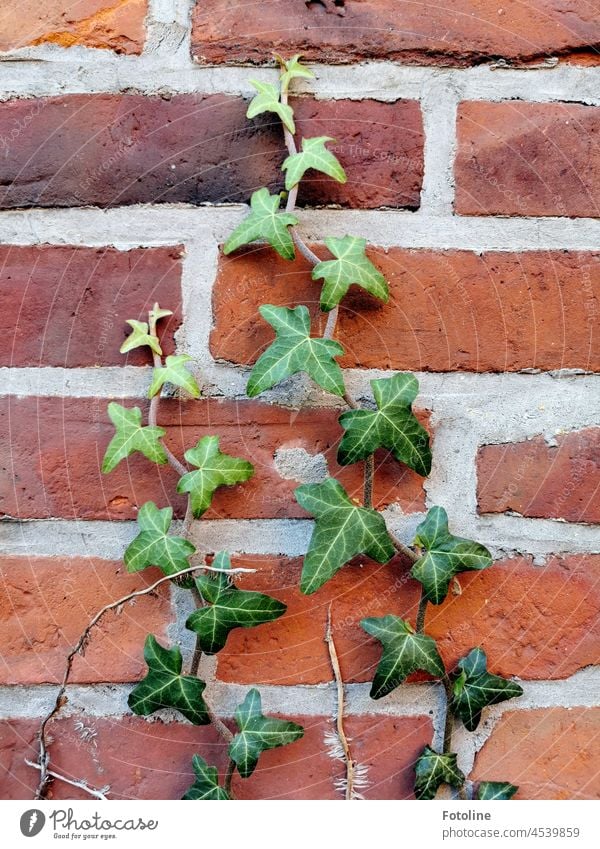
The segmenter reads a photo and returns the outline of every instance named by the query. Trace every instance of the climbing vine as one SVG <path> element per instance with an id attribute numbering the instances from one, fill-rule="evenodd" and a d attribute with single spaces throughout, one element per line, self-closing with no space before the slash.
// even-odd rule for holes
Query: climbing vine
<path id="1" fill-rule="evenodd" d="M 323 336 L 315 335 L 307 306 L 260 306 L 260 314 L 276 335 L 254 366 L 247 382 L 247 395 L 253 398 L 294 374 L 303 373 L 349 408 L 340 414 L 341 437 L 337 457 L 339 465 L 364 464 L 364 493 L 362 506 L 354 501 L 336 479 L 301 485 L 295 491 L 296 502 L 314 518 L 314 528 L 301 573 L 300 592 L 314 594 L 354 557 L 362 554 L 383 565 L 397 555 L 411 563 L 411 576 L 421 584 L 421 596 L 414 624 L 392 612 L 360 621 L 362 629 L 381 644 L 381 655 L 371 687 L 371 699 L 381 699 L 403 684 L 413 672 L 425 672 L 441 683 L 445 696 L 442 744 L 426 746 L 415 762 L 414 792 L 418 799 L 433 799 L 444 784 L 461 798 L 467 798 L 472 788 L 458 766 L 452 743 L 454 723 L 460 721 L 469 732 L 477 729 L 484 708 L 523 694 L 519 684 L 488 672 L 485 652 L 476 646 L 451 669 L 446 669 L 434 639 L 425 632 L 428 606 L 444 603 L 453 579 L 462 572 L 490 568 L 493 558 L 482 544 L 452 535 L 444 507 L 433 506 L 417 529 L 412 545 L 406 545 L 387 527 L 383 516 L 373 508 L 374 452 L 381 449 L 424 478 L 430 473 L 432 459 L 428 434 L 411 409 L 420 387 L 414 375 L 401 373 L 371 381 L 373 400 L 363 407 L 348 393 L 338 359 L 345 351 L 335 337 L 340 304 L 351 286 L 358 286 L 384 303 L 390 298 L 386 280 L 366 254 L 366 240 L 353 236 L 323 238 L 329 258 L 318 257 L 300 237 L 295 209 L 299 186 L 307 170 L 316 170 L 343 184 L 347 179 L 342 166 L 328 146 L 330 137 L 303 138 L 296 147 L 294 113 L 288 95 L 292 80 L 313 76 L 297 57 L 280 59 L 279 85 L 251 82 L 258 92 L 248 107 L 248 118 L 274 112 L 281 121 L 288 154 L 282 166 L 286 190 L 272 196 L 266 187 L 253 193 L 249 213 L 227 240 L 222 249 L 226 255 L 251 242 L 267 242 L 283 259 L 294 260 L 297 250 L 312 264 L 312 279 L 321 285 L 320 310 L 328 315 Z M 205 436 L 185 452 L 183 462 L 164 444 L 165 430 L 157 424 L 161 389 L 166 383 L 197 399 L 202 392 L 188 366 L 188 355 L 163 356 L 157 325 L 170 312 L 155 305 L 145 322 L 130 320 L 131 332 L 120 350 L 124 353 L 141 346 L 150 347 L 154 366 L 146 425 L 140 409 L 109 403 L 108 414 L 115 429 L 101 468 L 107 474 L 135 451 L 157 464 L 170 464 L 180 476 L 176 491 L 187 495 L 187 511 L 179 534 L 171 534 L 172 509 L 147 502 L 138 510 L 138 534 L 125 551 L 124 562 L 130 573 L 159 566 L 165 577 L 150 586 L 106 607 L 95 616 L 68 657 L 63 681 L 52 710 L 41 723 L 37 767 L 40 777 L 36 798 L 44 797 L 52 780 L 67 780 L 51 769 L 47 728 L 62 707 L 74 657 L 86 647 L 92 629 L 105 613 L 171 579 L 192 593 L 196 608 L 185 624 L 195 634 L 196 646 L 188 671 L 184 671 L 180 648 L 163 646 L 153 634 L 147 637 L 143 654 L 149 671 L 128 696 L 132 713 L 147 716 L 163 708 L 174 709 L 194 725 L 213 724 L 227 746 L 229 762 L 222 784 L 216 768 L 197 754 L 192 761 L 195 781 L 182 798 L 231 800 L 233 774 L 248 780 L 265 750 L 293 743 L 304 734 L 299 724 L 263 715 L 259 690 L 251 688 L 234 713 L 234 731 L 215 715 L 198 674 L 202 656 L 219 653 L 233 629 L 259 626 L 285 615 L 286 605 L 267 595 L 236 588 L 234 576 L 248 568 L 233 568 L 227 551 L 209 557 L 198 552 L 190 539 L 192 522 L 204 516 L 218 487 L 244 484 L 254 473 L 250 461 L 220 452 L 218 435 Z M 365 786 L 364 768 L 354 762 L 344 726 L 344 687 L 332 633 L 330 607 L 325 637 L 336 683 L 338 703 L 333 751 L 346 764 L 346 779 L 337 785 L 347 799 L 361 798 L 360 789 Z M 477 799 L 510 799 L 518 788 L 507 782 L 483 781 L 477 786 Z M 93 795 L 103 798 L 108 794 L 76 781 Z"/>

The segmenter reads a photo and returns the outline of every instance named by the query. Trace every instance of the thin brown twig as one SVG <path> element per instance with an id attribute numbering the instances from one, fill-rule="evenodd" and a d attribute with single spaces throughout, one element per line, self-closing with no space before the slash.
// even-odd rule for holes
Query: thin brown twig
<path id="1" fill-rule="evenodd" d="M 422 587 L 416 619 L 416 634 L 423 634 L 424 630 L 426 613 L 428 602 L 424 589 Z"/>
<path id="2" fill-rule="evenodd" d="M 236 766 L 235 762 L 231 758 L 229 760 L 224 780 L 224 788 L 227 793 L 232 800 L 234 797 L 232 791 L 232 781 Z"/>
<path id="3" fill-rule="evenodd" d="M 97 799 L 102 800 L 107 800 L 109 789 L 106 788 L 102 791 L 89 786 L 85 780 L 72 780 L 61 774 L 49 769 L 46 771 L 48 776 L 52 778 L 63 782 L 80 789 Z M 42 769 L 39 763 L 36 763 L 25 758 L 25 762 L 28 766 L 41 771 Z"/>
<path id="4" fill-rule="evenodd" d="M 405 556 L 414 563 L 419 560 L 419 556 L 413 549 L 406 545 L 399 539 L 395 533 L 388 528 L 388 533 L 396 550 Z"/>
<path id="5" fill-rule="evenodd" d="M 343 752 L 344 760 L 346 767 L 346 777 L 345 800 L 352 800 L 354 795 L 354 786 L 355 764 L 351 752 L 348 739 L 345 733 L 344 724 L 345 697 L 343 680 L 338 657 L 332 633 L 332 626 L 331 603 L 328 610 L 325 639 L 328 649 L 332 670 L 336 684 L 337 696 L 336 729 Z"/>
<path id="6" fill-rule="evenodd" d="M 363 502 L 365 508 L 373 508 L 373 495 L 374 471 L 374 454 L 369 454 L 364 461 L 364 491 Z"/>

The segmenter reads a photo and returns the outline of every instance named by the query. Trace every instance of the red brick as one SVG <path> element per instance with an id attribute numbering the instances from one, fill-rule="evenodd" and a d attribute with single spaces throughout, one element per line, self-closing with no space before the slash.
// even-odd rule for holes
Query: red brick
<path id="1" fill-rule="evenodd" d="M 372 248 L 368 253 L 390 282 L 391 300 L 386 306 L 354 286 L 342 303 L 337 335 L 347 352 L 340 362 L 345 367 L 388 368 L 424 371 L 508 371 L 567 368 L 600 370 L 600 345 L 597 317 L 600 306 L 600 253 L 555 251 L 501 252 L 440 251 Z M 323 330 L 326 317 L 317 310 L 321 284 L 310 279 L 310 266 L 302 257 L 291 263 L 281 259 L 269 248 L 252 248 L 221 259 L 214 294 L 215 325 L 211 338 L 211 350 L 216 358 L 246 364 L 254 362 L 273 337 L 272 329 L 259 317 L 258 308 L 263 302 L 284 305 L 308 304 Z M 315 247 L 321 257 L 328 256 L 324 246 Z"/>
<path id="2" fill-rule="evenodd" d="M 527 517 L 563 519 L 570 522 L 600 523 L 600 427 L 559 435 L 551 446 L 541 437 L 514 444 L 486 445 L 479 450 L 477 463 L 478 481 L 478 508 L 480 513 L 515 512 Z"/>
<path id="3" fill-rule="evenodd" d="M 533 679 L 554 679 L 568 677 L 579 669 L 597 662 L 597 647 L 600 634 L 598 595 L 600 584 L 600 555 L 553 557 L 543 566 L 534 566 L 530 559 L 520 558 L 498 562 L 487 571 L 460 575 L 461 596 L 451 594 L 443 606 L 428 606 L 426 629 L 437 641 L 447 667 L 452 665 L 474 646 L 482 646 L 488 654 L 490 668 L 498 674 Z M 315 684 L 333 680 L 324 637 L 328 606 L 332 605 L 333 634 L 344 678 L 348 682 L 371 681 L 381 654 L 380 644 L 367 636 L 358 623 L 363 617 L 384 615 L 391 612 L 414 621 L 420 586 L 409 577 L 407 566 L 397 558 L 383 567 L 363 557 L 346 566 L 316 594 L 306 597 L 298 590 L 302 559 L 271 558 L 242 556 L 236 562 L 258 569 L 257 574 L 237 577 L 238 585 L 272 594 L 289 605 L 285 615 L 275 622 L 249 630 L 234 630 L 218 659 L 218 677 L 226 681 L 272 684 Z"/>
<path id="4" fill-rule="evenodd" d="M 198 727 L 176 723 L 149 722 L 133 717 L 112 720 L 83 717 L 84 723 L 96 732 L 92 746 L 74 726 L 74 720 L 61 720 L 52 726 L 52 765 L 67 777 L 87 779 L 92 787 L 111 785 L 110 799 L 178 799 L 193 781 L 191 762 L 193 754 L 200 754 L 223 773 L 227 762 L 225 747 L 211 727 Z M 291 715 L 306 728 L 304 737 L 293 744 L 263 753 L 254 775 L 245 780 L 236 775 L 232 786 L 238 799 L 334 799 L 342 797 L 333 787 L 335 779 L 344 775 L 343 763 L 328 756 L 323 735 L 334 728 L 330 718 Z M 349 716 L 345 726 L 351 736 L 354 756 L 357 761 L 368 766 L 371 785 L 364 793 L 370 799 L 395 799 L 412 798 L 413 764 L 423 746 L 431 740 L 433 734 L 430 717 Z M 30 720 L 13 720 L 0 723 L 0 769 L 5 772 L 3 798 L 31 798 L 37 774 L 23 763 L 23 757 L 36 758 L 32 744 L 38 726 Z M 57 782 L 52 786 L 51 797 L 55 799 L 89 799 L 76 788 Z"/>
<path id="5" fill-rule="evenodd" d="M 0 684 L 56 683 L 61 681 L 65 670 L 65 658 L 93 616 L 105 605 L 158 579 L 161 571 L 150 570 L 142 575 L 128 575 L 121 563 L 92 558 L 4 556 L 0 563 L 0 640 L 3 647 L 0 668 Z M 71 681 L 82 683 L 135 681 L 143 675 L 146 668 L 142 656 L 143 643 L 148 633 L 154 633 L 160 640 L 171 618 L 168 590 L 164 585 L 152 597 L 144 596 L 124 606 L 120 613 L 108 612 L 93 633 L 84 657 L 76 656 Z"/>
<path id="6" fill-rule="evenodd" d="M 494 729 L 492 735 L 477 756 L 472 776 L 473 780 L 493 780 L 508 781 L 520 787 L 515 799 L 597 799 L 600 795 L 600 774 L 597 769 L 600 753 L 600 736 L 598 732 L 600 709 L 580 707 L 568 708 L 555 707 L 528 711 L 515 711 L 504 713 Z"/>
<path id="7" fill-rule="evenodd" d="M 143 502 L 151 499 L 162 506 L 171 502 L 179 516 L 185 511 L 185 498 L 174 493 L 178 477 L 170 467 L 154 465 L 140 455 L 133 455 L 108 475 L 102 475 L 100 469 L 106 447 L 114 432 L 106 411 L 107 399 L 45 398 L 18 398 L 13 396 L 0 399 L 0 426 L 8 436 L 0 454 L 0 467 L 6 471 L 0 482 L 0 513 L 17 518 L 41 518 L 132 519 Z M 281 448 L 301 447 L 312 453 L 324 452 L 332 474 L 338 477 L 353 497 L 362 497 L 362 463 L 340 469 L 334 461 L 342 431 L 337 421 L 340 410 L 320 408 L 292 410 L 258 402 L 206 399 L 188 402 L 162 400 L 157 421 L 168 429 L 167 443 L 179 457 L 201 437 L 212 433 L 221 436 L 220 450 L 249 459 L 255 466 L 255 476 L 242 486 L 220 488 L 206 518 L 271 518 L 307 516 L 292 496 L 298 482 L 281 478 L 274 465 L 274 453 Z M 382 507 L 396 501 L 408 513 L 424 509 L 423 478 L 396 462 L 387 452 L 378 452 L 375 500 Z M 144 400 L 123 400 L 124 407 L 146 406 Z"/>
<path id="8" fill-rule="evenodd" d="M 112 0 L 80 0 L 76 3 L 66 3 L 62 0 L 47 0 L 41 5 L 30 0 L 4 0 L 0 22 L 0 52 L 32 45 L 51 43 L 64 47 L 79 46 L 110 49 L 118 53 L 137 54 L 142 52 L 145 34 L 144 21 L 147 11 L 147 0 L 120 0 L 116 3 Z"/>
<path id="9" fill-rule="evenodd" d="M 368 3 L 349 0 L 335 4 L 333 0 L 306 3 L 295 0 L 266 0 L 260 4 L 260 15 L 254 5 L 231 4 L 228 0 L 203 0 L 194 9 L 192 48 L 195 57 L 203 63 L 262 63 L 271 59 L 274 50 L 286 56 L 300 51 L 309 60 L 324 63 L 349 63 L 374 58 L 422 64 L 468 65 L 502 57 L 516 63 L 564 55 L 577 61 L 580 51 L 597 63 L 600 43 L 600 26 L 594 4 L 580 0 L 531 0 L 526 4 L 511 0 L 503 3 L 501 8 L 484 0 L 455 0 L 450 4 L 422 5 L 404 0 L 372 0 Z"/>
<path id="10" fill-rule="evenodd" d="M 264 184 L 277 191 L 283 188 L 283 174 L 278 170 L 286 154 L 281 126 L 272 114 L 250 121 L 246 118 L 247 100 L 235 96 L 186 94 L 168 97 L 136 95 L 98 94 L 43 98 L 37 100 L 15 99 L 0 104 L 0 207 L 112 206 L 142 203 L 179 202 L 197 204 L 247 201 L 251 193 Z M 416 102 L 381 103 L 376 101 L 317 101 L 302 99 L 296 103 L 301 131 L 306 137 L 325 133 L 335 138 L 342 165 L 347 165 L 351 180 L 344 186 L 310 176 L 299 198 L 318 205 L 337 204 L 351 207 L 418 206 L 422 174 L 423 137 L 420 110 Z"/>
<path id="11" fill-rule="evenodd" d="M 147 312 L 157 300 L 174 312 L 174 316 L 160 325 L 164 354 L 174 353 L 174 333 L 181 322 L 181 248 L 155 248 L 121 251 L 111 248 L 88 248 L 53 246 L 18 247 L 0 245 L 0 289 L 5 310 L 4 341 L 0 353 L 0 365 L 17 367 L 34 366 L 74 367 L 116 365 L 144 365 L 152 362 L 147 349 L 137 349 L 124 356 L 119 353 L 119 348 L 129 331 L 125 319 L 147 320 Z"/>
<path id="12" fill-rule="evenodd" d="M 458 114 L 458 150 L 455 163 L 456 199 L 455 211 L 464 215 L 579 216 L 597 218 L 600 214 L 600 108 L 574 104 L 540 104 L 511 101 L 501 103 L 467 102 L 460 104 Z"/>

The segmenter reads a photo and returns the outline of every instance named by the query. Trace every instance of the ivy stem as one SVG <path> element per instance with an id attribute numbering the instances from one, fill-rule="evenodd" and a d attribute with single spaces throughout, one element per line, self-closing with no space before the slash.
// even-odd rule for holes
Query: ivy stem
<path id="1" fill-rule="evenodd" d="M 393 531 L 388 528 L 388 533 L 393 544 L 397 551 L 414 563 L 419 559 L 419 555 L 411 548 L 402 542 Z"/>
<path id="2" fill-rule="evenodd" d="M 226 792 L 227 792 L 231 799 L 233 799 L 232 786 L 232 781 L 236 766 L 235 762 L 230 758 L 227 768 L 224 780 L 224 788 Z"/>
<path id="3" fill-rule="evenodd" d="M 374 472 L 374 454 L 369 454 L 364 461 L 364 494 L 363 499 L 364 507 L 367 508 L 372 509 L 373 505 L 373 494 Z"/>
<path id="4" fill-rule="evenodd" d="M 428 602 L 424 589 L 422 589 L 417 613 L 416 622 L 416 634 L 423 634 L 424 630 L 426 613 Z"/>
<path id="5" fill-rule="evenodd" d="M 325 638 L 336 685 L 337 695 L 336 728 L 343 754 L 343 759 L 346 766 L 346 776 L 345 799 L 352 800 L 354 796 L 355 763 L 352 757 L 348 739 L 345 732 L 344 723 L 345 698 L 344 689 L 344 684 L 332 632 L 331 603 L 328 609 Z"/>

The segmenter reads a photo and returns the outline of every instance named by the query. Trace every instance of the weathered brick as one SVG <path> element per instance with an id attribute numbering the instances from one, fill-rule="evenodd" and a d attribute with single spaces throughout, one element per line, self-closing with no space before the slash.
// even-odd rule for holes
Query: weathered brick
<path id="1" fill-rule="evenodd" d="M 600 349 L 597 317 L 600 306 L 600 253 L 563 251 L 498 252 L 440 251 L 373 248 L 367 252 L 390 282 L 391 298 L 386 306 L 354 286 L 342 303 L 337 336 L 347 350 L 340 362 L 345 367 L 410 369 L 420 371 L 508 371 L 567 368 L 600 369 Z M 322 331 L 326 317 L 317 310 L 321 283 L 310 279 L 310 265 L 301 257 L 289 263 L 267 248 L 252 248 L 221 259 L 214 294 L 215 325 L 211 338 L 211 350 L 216 358 L 247 364 L 253 362 L 273 338 L 273 330 L 259 317 L 258 306 L 263 303 L 282 305 L 308 304 Z M 328 256 L 324 246 L 314 246 L 320 257 Z"/>
<path id="2" fill-rule="evenodd" d="M 357 0 L 322 0 L 306 3 L 295 0 L 264 0 L 258 16 L 254 5 L 231 4 L 228 0 L 202 0 L 194 9 L 192 50 L 197 60 L 206 63 L 262 63 L 271 59 L 274 50 L 286 56 L 300 51 L 308 60 L 329 63 L 348 63 L 374 58 L 414 63 L 464 66 L 502 57 L 516 63 L 558 55 L 577 61 L 580 52 L 597 64 L 600 33 L 597 10 L 586 0 L 531 0 L 526 4 L 511 0 L 503 3 L 501 8 L 484 0 L 453 0 L 452 4 L 428 5 L 425 11 L 421 5 L 403 0 L 372 0 L 368 4 Z"/>
<path id="3" fill-rule="evenodd" d="M 147 320 L 147 312 L 157 300 L 175 313 L 172 317 L 162 321 L 160 329 L 164 354 L 174 353 L 174 333 L 181 322 L 181 248 L 154 248 L 120 251 L 113 248 L 89 248 L 54 246 L 21 247 L 0 245 L 0 290 L 5 311 L 3 344 L 0 349 L 0 365 L 17 367 L 34 366 L 74 367 L 116 365 L 142 365 L 152 363 L 147 349 L 137 349 L 123 357 L 118 349 L 129 331 L 125 319 Z"/>
<path id="4" fill-rule="evenodd" d="M 141 203 L 185 202 L 194 204 L 248 201 L 250 193 L 264 184 L 279 192 L 284 186 L 279 168 L 286 154 L 281 126 L 272 114 L 250 121 L 246 118 L 247 100 L 235 96 L 186 94 L 171 97 L 101 94 L 5 101 L 0 106 L 0 207 L 111 206 Z M 423 136 L 419 104 L 413 101 L 314 101 L 305 97 L 296 102 L 299 129 L 305 137 L 326 134 L 334 137 L 341 162 L 348 167 L 349 182 L 343 187 L 310 174 L 298 200 L 318 205 L 335 204 L 352 207 L 418 206 L 421 183 Z"/>
<path id="5" fill-rule="evenodd" d="M 2 14 L 0 18 L 0 52 L 28 46 L 52 43 L 62 47 L 79 46 L 110 49 L 118 53 L 137 54 L 142 52 L 145 35 L 144 21 L 147 11 L 147 0 L 83 0 L 73 3 L 66 3 L 62 0 L 47 0 L 42 5 L 31 0 L 3 0 Z"/>
<path id="6" fill-rule="evenodd" d="M 478 484 L 478 508 L 481 513 L 515 512 L 528 517 L 562 519 L 573 522 L 600 523 L 600 428 L 590 428 L 557 436 L 554 444 L 549 445 L 543 437 L 513 444 L 486 445 L 479 449 L 477 462 Z"/>
<path id="7" fill-rule="evenodd" d="M 180 723 L 147 722 L 133 716 L 113 720 L 84 717 L 85 724 L 95 732 L 92 746 L 71 718 L 52 725 L 52 763 L 58 772 L 74 779 L 86 778 L 91 786 L 100 787 L 110 784 L 110 799 L 178 799 L 193 781 L 191 759 L 196 752 L 224 772 L 227 763 L 226 748 L 211 727 L 197 727 Z M 254 774 L 248 779 L 234 778 L 233 789 L 237 799 L 338 799 L 342 796 L 334 787 L 334 781 L 345 774 L 343 764 L 328 755 L 323 735 L 334 728 L 330 718 L 291 715 L 306 728 L 304 737 L 291 745 L 263 753 Z M 353 754 L 358 763 L 366 765 L 371 783 L 364 795 L 372 799 L 412 799 L 413 764 L 423 746 L 431 741 L 433 730 L 428 716 L 400 717 L 348 716 L 345 726 L 353 741 Z M 4 798 L 31 798 L 37 774 L 23 763 L 23 757 L 35 758 L 33 742 L 37 726 L 29 719 L 0 722 L 0 769 L 6 774 L 2 780 Z M 51 789 L 51 799 L 90 798 L 75 788 L 55 781 Z"/>
<path id="8" fill-rule="evenodd" d="M 3 646 L 0 664 L 0 684 L 55 683 L 61 681 L 65 670 L 65 658 L 93 616 L 105 605 L 158 579 L 160 570 L 149 570 L 142 575 L 128 575 L 121 563 L 92 558 L 4 556 L 0 562 L 0 640 Z M 168 588 L 162 585 L 153 596 L 144 596 L 124 606 L 120 613 L 108 612 L 92 634 L 84 656 L 75 657 L 71 681 L 82 683 L 135 681 L 143 675 L 145 668 L 142 653 L 143 642 L 149 632 L 161 639 L 171 618 Z"/>
<path id="9" fill-rule="evenodd" d="M 456 198 L 455 211 L 464 215 L 578 216 L 595 217 L 600 216 L 600 108 L 575 104 L 542 104 L 511 101 L 502 103 L 468 102 L 460 104 L 457 123 L 458 147 L 455 163 Z"/>
<path id="10" fill-rule="evenodd" d="M 600 709 L 580 707 L 568 708 L 555 707 L 543 709 L 507 712 L 503 714 L 483 748 L 477 756 L 472 776 L 474 780 L 493 780 L 508 781 L 519 786 L 516 799 L 597 799 L 600 795 L 600 774 L 597 769 L 600 753 L 600 736 L 597 732 L 600 715 Z"/>
<path id="11" fill-rule="evenodd" d="M 477 644 L 488 653 L 490 669 L 499 674 L 530 679 L 551 679 L 568 677 L 579 669 L 596 662 L 600 625 L 597 600 L 600 580 L 600 555 L 553 557 L 543 566 L 534 566 L 530 559 L 519 558 L 498 562 L 487 571 L 460 575 L 461 596 L 451 594 L 443 606 L 428 606 L 426 629 L 437 641 L 446 665 L 451 666 Z M 345 681 L 355 682 L 371 681 L 382 651 L 379 643 L 368 637 L 358 624 L 362 618 L 394 613 L 414 621 L 419 595 L 419 585 L 408 575 L 408 567 L 398 557 L 383 567 L 365 558 L 357 558 L 314 595 L 304 597 L 298 589 L 302 560 L 243 556 L 236 561 L 257 569 L 257 574 L 237 577 L 238 585 L 270 593 L 289 605 L 284 617 L 251 630 L 238 629 L 231 634 L 225 648 L 218 656 L 218 677 L 223 680 L 247 683 L 294 684 L 315 684 L 333 680 L 324 636 L 328 607 L 332 605 L 333 634 Z"/>
<path id="12" fill-rule="evenodd" d="M 171 503 L 180 517 L 184 512 L 185 498 L 174 493 L 178 478 L 170 467 L 154 465 L 140 455 L 132 455 L 107 476 L 99 471 L 106 447 L 114 431 L 106 413 L 107 399 L 45 398 L 18 398 L 13 396 L 0 398 L 0 428 L 8 435 L 0 450 L 0 468 L 6 472 L 0 479 L 0 514 L 21 518 L 134 519 L 139 506 L 151 499 L 162 506 Z M 241 486 L 220 488 L 206 518 L 260 518 L 303 517 L 307 515 L 296 503 L 292 493 L 299 482 L 280 477 L 273 458 L 277 449 L 302 447 L 312 454 L 322 452 L 329 463 L 330 473 L 338 477 L 354 498 L 362 494 L 362 463 L 340 469 L 335 461 L 341 431 L 338 410 L 320 408 L 292 410 L 258 402 L 204 399 L 190 402 L 162 400 L 157 422 L 168 429 L 167 443 L 179 457 L 201 437 L 210 434 L 221 435 L 220 450 L 251 460 L 255 466 L 255 477 Z M 415 512 L 424 508 L 423 478 L 396 462 L 387 452 L 378 452 L 375 503 L 382 507 L 397 501 L 404 511 Z M 140 406 L 147 410 L 145 401 L 121 401 L 127 407 Z"/>

